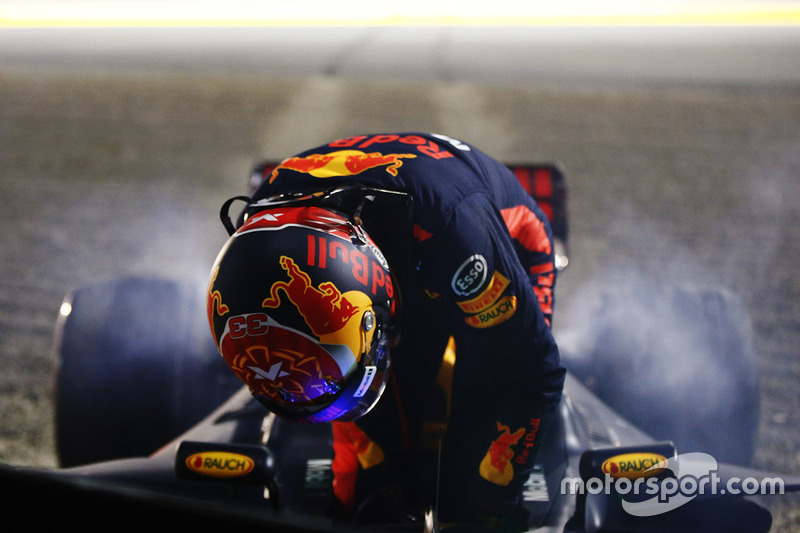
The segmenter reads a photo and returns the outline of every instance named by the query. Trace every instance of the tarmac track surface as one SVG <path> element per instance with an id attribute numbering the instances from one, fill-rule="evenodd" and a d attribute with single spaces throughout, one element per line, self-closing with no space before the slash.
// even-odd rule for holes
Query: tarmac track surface
<path id="1" fill-rule="evenodd" d="M 557 334 L 567 334 L 583 298 L 596 286 L 631 278 L 722 285 L 743 297 L 752 315 L 762 392 L 761 419 L 756 467 L 800 475 L 800 275 L 800 91 L 794 83 L 772 87 L 746 84 L 572 85 L 445 80 L 391 80 L 299 73 L 292 77 L 217 76 L 212 72 L 69 71 L 49 68 L 0 68 L 0 302 L 0 459 L 3 463 L 55 466 L 51 399 L 53 327 L 64 292 L 90 282 L 134 273 L 202 280 L 226 236 L 216 216 L 222 200 L 243 192 L 251 165 L 261 157 L 278 158 L 332 138 L 382 130 L 430 130 L 467 140 L 504 161 L 560 161 L 568 173 L 572 264 L 558 283 Z M 791 495 L 774 504 L 777 531 L 800 530 L 800 499 Z"/>

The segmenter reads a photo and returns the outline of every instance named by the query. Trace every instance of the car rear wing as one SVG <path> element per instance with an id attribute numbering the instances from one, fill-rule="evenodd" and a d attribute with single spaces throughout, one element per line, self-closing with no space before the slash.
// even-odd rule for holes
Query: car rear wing
<path id="1" fill-rule="evenodd" d="M 567 193 L 564 173 L 560 165 L 555 163 L 534 163 L 532 164 L 507 164 L 508 168 L 513 172 L 522 186 L 538 203 L 548 218 L 552 228 L 555 243 L 556 266 L 558 270 L 563 270 L 568 265 L 568 222 L 566 206 Z M 271 174 L 280 165 L 280 161 L 265 160 L 255 166 L 249 178 L 248 186 L 250 195 L 254 194 L 257 189 Z"/>

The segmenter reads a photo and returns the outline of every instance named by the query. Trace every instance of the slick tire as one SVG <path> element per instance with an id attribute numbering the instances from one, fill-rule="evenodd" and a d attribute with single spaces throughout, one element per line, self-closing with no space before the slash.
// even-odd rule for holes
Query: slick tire
<path id="1" fill-rule="evenodd" d="M 202 288 L 163 280 L 132 278 L 115 280 L 81 288 L 66 297 L 56 329 L 55 422 L 58 459 L 62 467 L 67 467 L 125 457 L 145 456 L 155 451 L 198 421 L 234 393 L 240 385 L 219 355 L 208 330 Z"/>
<path id="2" fill-rule="evenodd" d="M 759 418 L 759 387 L 749 315 L 741 299 L 724 289 L 684 285 L 663 286 L 627 286 L 604 294 L 594 312 L 589 334 L 592 339 L 589 357 L 573 358 L 573 371 L 608 405 L 657 440 L 673 440 L 679 452 L 706 452 L 719 461 L 743 465 L 750 464 L 755 449 Z"/>

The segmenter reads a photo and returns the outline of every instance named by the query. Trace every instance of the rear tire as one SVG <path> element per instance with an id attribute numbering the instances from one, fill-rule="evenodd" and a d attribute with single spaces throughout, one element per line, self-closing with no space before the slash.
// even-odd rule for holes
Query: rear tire
<path id="1" fill-rule="evenodd" d="M 236 391 L 241 384 L 227 367 L 217 351 L 207 325 L 202 287 L 153 279 L 131 278 L 117 280 L 81 288 L 67 297 L 71 311 L 60 319 L 56 329 L 56 434 L 58 459 L 62 466 L 67 467 L 118 458 L 148 455 L 193 425 Z"/>

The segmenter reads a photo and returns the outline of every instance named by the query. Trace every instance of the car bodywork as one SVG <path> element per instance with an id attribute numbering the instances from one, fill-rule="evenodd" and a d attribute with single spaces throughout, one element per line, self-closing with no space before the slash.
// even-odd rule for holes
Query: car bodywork
<path id="1" fill-rule="evenodd" d="M 57 376 L 57 435 L 61 468 L 50 470 L 2 466 L 0 476 L 15 489 L 9 501 L 45 500 L 61 502 L 59 513 L 36 513 L 29 524 L 108 523 L 108 511 L 127 526 L 154 524 L 163 519 L 175 519 L 186 525 L 282 530 L 326 530 L 352 527 L 329 518 L 332 449 L 330 425 L 297 425 L 268 414 L 224 367 L 205 328 L 203 289 L 161 280 L 126 279 L 81 289 L 68 295 L 56 330 L 59 361 Z M 786 492 L 800 489 L 800 479 L 714 461 L 713 475 L 722 488 L 735 479 L 749 479 L 759 491 L 689 493 L 679 482 L 697 478 L 696 471 L 680 472 L 681 442 L 659 433 L 671 417 L 690 428 L 692 394 L 650 383 L 642 390 L 658 400 L 656 407 L 631 404 L 632 391 L 622 386 L 602 387 L 613 380 L 608 369 L 642 354 L 642 347 L 618 344 L 625 328 L 597 323 L 585 326 L 594 342 L 590 353 L 563 353 L 568 373 L 556 423 L 546 437 L 534 472 L 525 484 L 524 503 L 530 514 L 529 528 L 536 531 L 769 531 L 771 514 L 759 500 L 766 486 Z M 723 338 L 715 341 L 712 358 L 723 357 L 731 379 L 743 384 L 751 380 L 752 346 L 747 337 L 747 318 L 737 300 L 723 291 L 680 288 L 646 290 L 645 299 L 662 298 L 678 306 L 682 315 L 696 307 L 705 333 L 711 316 Z M 562 168 L 553 164 L 508 164 L 526 190 L 535 197 L 550 218 L 556 241 L 557 263 L 561 271 L 568 265 L 566 187 Z M 731 402 L 727 391 L 724 405 L 736 404 L 730 413 L 713 417 L 727 424 L 742 424 L 746 444 L 734 459 L 748 462 L 757 420 L 757 389 L 744 386 L 741 403 Z M 402 519 L 402 526 L 414 530 L 438 530 L 435 507 Z M 621 479 L 651 481 L 655 491 L 636 500 L 621 490 Z M 253 190 L 276 163 L 268 161 L 256 167 L 250 184 Z M 614 317 L 615 307 L 607 302 L 597 316 Z M 724 435 L 724 447 L 710 450 L 717 453 L 734 447 Z M 435 479 L 436 460 L 431 462 L 430 479 Z M 659 353 L 654 353 L 649 364 L 658 365 Z M 744 346 L 733 359 L 733 346 Z M 712 437 L 699 443 L 715 446 Z M 646 411 L 636 424 L 629 421 Z M 696 428 L 710 423 L 699 419 Z M 689 393 L 699 387 L 691 382 Z"/>

